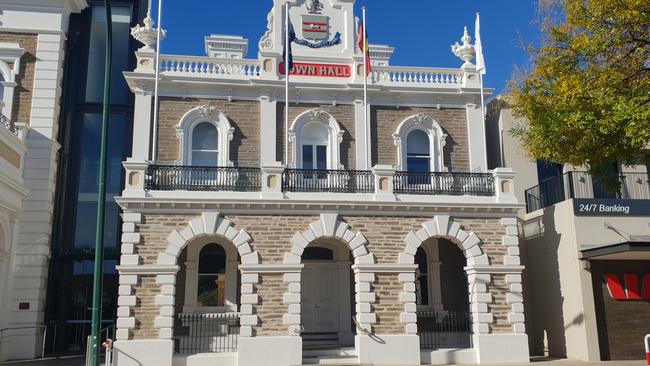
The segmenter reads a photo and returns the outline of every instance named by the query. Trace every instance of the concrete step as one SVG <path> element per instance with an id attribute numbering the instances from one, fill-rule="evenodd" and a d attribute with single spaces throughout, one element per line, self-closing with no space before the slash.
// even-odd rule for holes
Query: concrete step
<path id="1" fill-rule="evenodd" d="M 354 347 L 336 347 L 338 348 L 318 349 L 308 349 L 310 348 L 303 349 L 303 358 L 329 357 L 334 356 L 338 356 L 357 357 L 358 355 Z"/>
<path id="2" fill-rule="evenodd" d="M 349 366 L 360 366 L 358 356 L 325 356 L 323 357 L 303 357 L 303 366 L 310 365 L 326 365 Z"/>

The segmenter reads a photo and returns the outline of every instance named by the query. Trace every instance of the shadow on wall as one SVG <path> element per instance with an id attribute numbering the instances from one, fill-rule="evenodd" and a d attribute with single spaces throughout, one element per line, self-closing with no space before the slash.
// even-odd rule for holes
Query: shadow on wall
<path id="1" fill-rule="evenodd" d="M 526 278 L 527 284 L 524 288 L 527 309 L 525 309 L 527 334 L 529 334 L 529 348 L 532 356 L 547 356 L 565 358 L 567 354 L 565 330 L 573 324 L 579 324 L 583 322 L 583 316 L 577 317 L 567 324 L 564 320 L 563 311 L 564 297 L 562 297 L 559 267 L 559 247 L 562 235 L 556 231 L 555 222 L 555 206 L 544 209 L 542 220 L 544 231 L 541 235 L 526 241 L 523 245 L 525 254 L 523 258 L 527 273 Z"/>

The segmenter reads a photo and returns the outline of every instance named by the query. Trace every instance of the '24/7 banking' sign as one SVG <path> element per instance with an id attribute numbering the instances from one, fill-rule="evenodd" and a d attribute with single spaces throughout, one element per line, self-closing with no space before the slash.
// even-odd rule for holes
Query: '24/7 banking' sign
<path id="1" fill-rule="evenodd" d="M 573 199 L 574 213 L 577 216 L 650 216 L 650 200 L 634 200 L 612 199 Z"/>

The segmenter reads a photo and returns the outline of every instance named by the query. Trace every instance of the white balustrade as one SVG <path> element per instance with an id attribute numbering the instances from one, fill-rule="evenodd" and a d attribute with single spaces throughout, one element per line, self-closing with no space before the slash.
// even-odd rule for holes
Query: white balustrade
<path id="1" fill-rule="evenodd" d="M 413 67 L 399 67 L 389 66 L 387 67 L 374 67 L 371 76 L 372 82 L 379 85 L 406 85 L 410 86 L 414 85 L 443 87 L 448 86 L 461 86 L 463 83 L 463 74 L 462 70 L 456 69 Z"/>
<path id="2" fill-rule="evenodd" d="M 178 56 L 173 55 L 161 55 L 161 73 L 166 74 L 190 76 L 199 76 L 223 78 L 248 79 L 258 77 L 263 72 L 260 62 L 256 60 L 221 59 L 206 57 Z"/>

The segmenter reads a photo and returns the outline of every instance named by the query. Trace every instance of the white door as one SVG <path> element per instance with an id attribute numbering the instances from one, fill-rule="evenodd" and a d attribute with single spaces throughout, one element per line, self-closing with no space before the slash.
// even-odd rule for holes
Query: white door
<path id="1" fill-rule="evenodd" d="M 331 263 L 324 264 L 318 263 L 306 263 L 303 272 L 301 315 L 305 333 L 327 333 L 339 331 L 338 281 L 338 272 L 335 266 Z"/>

